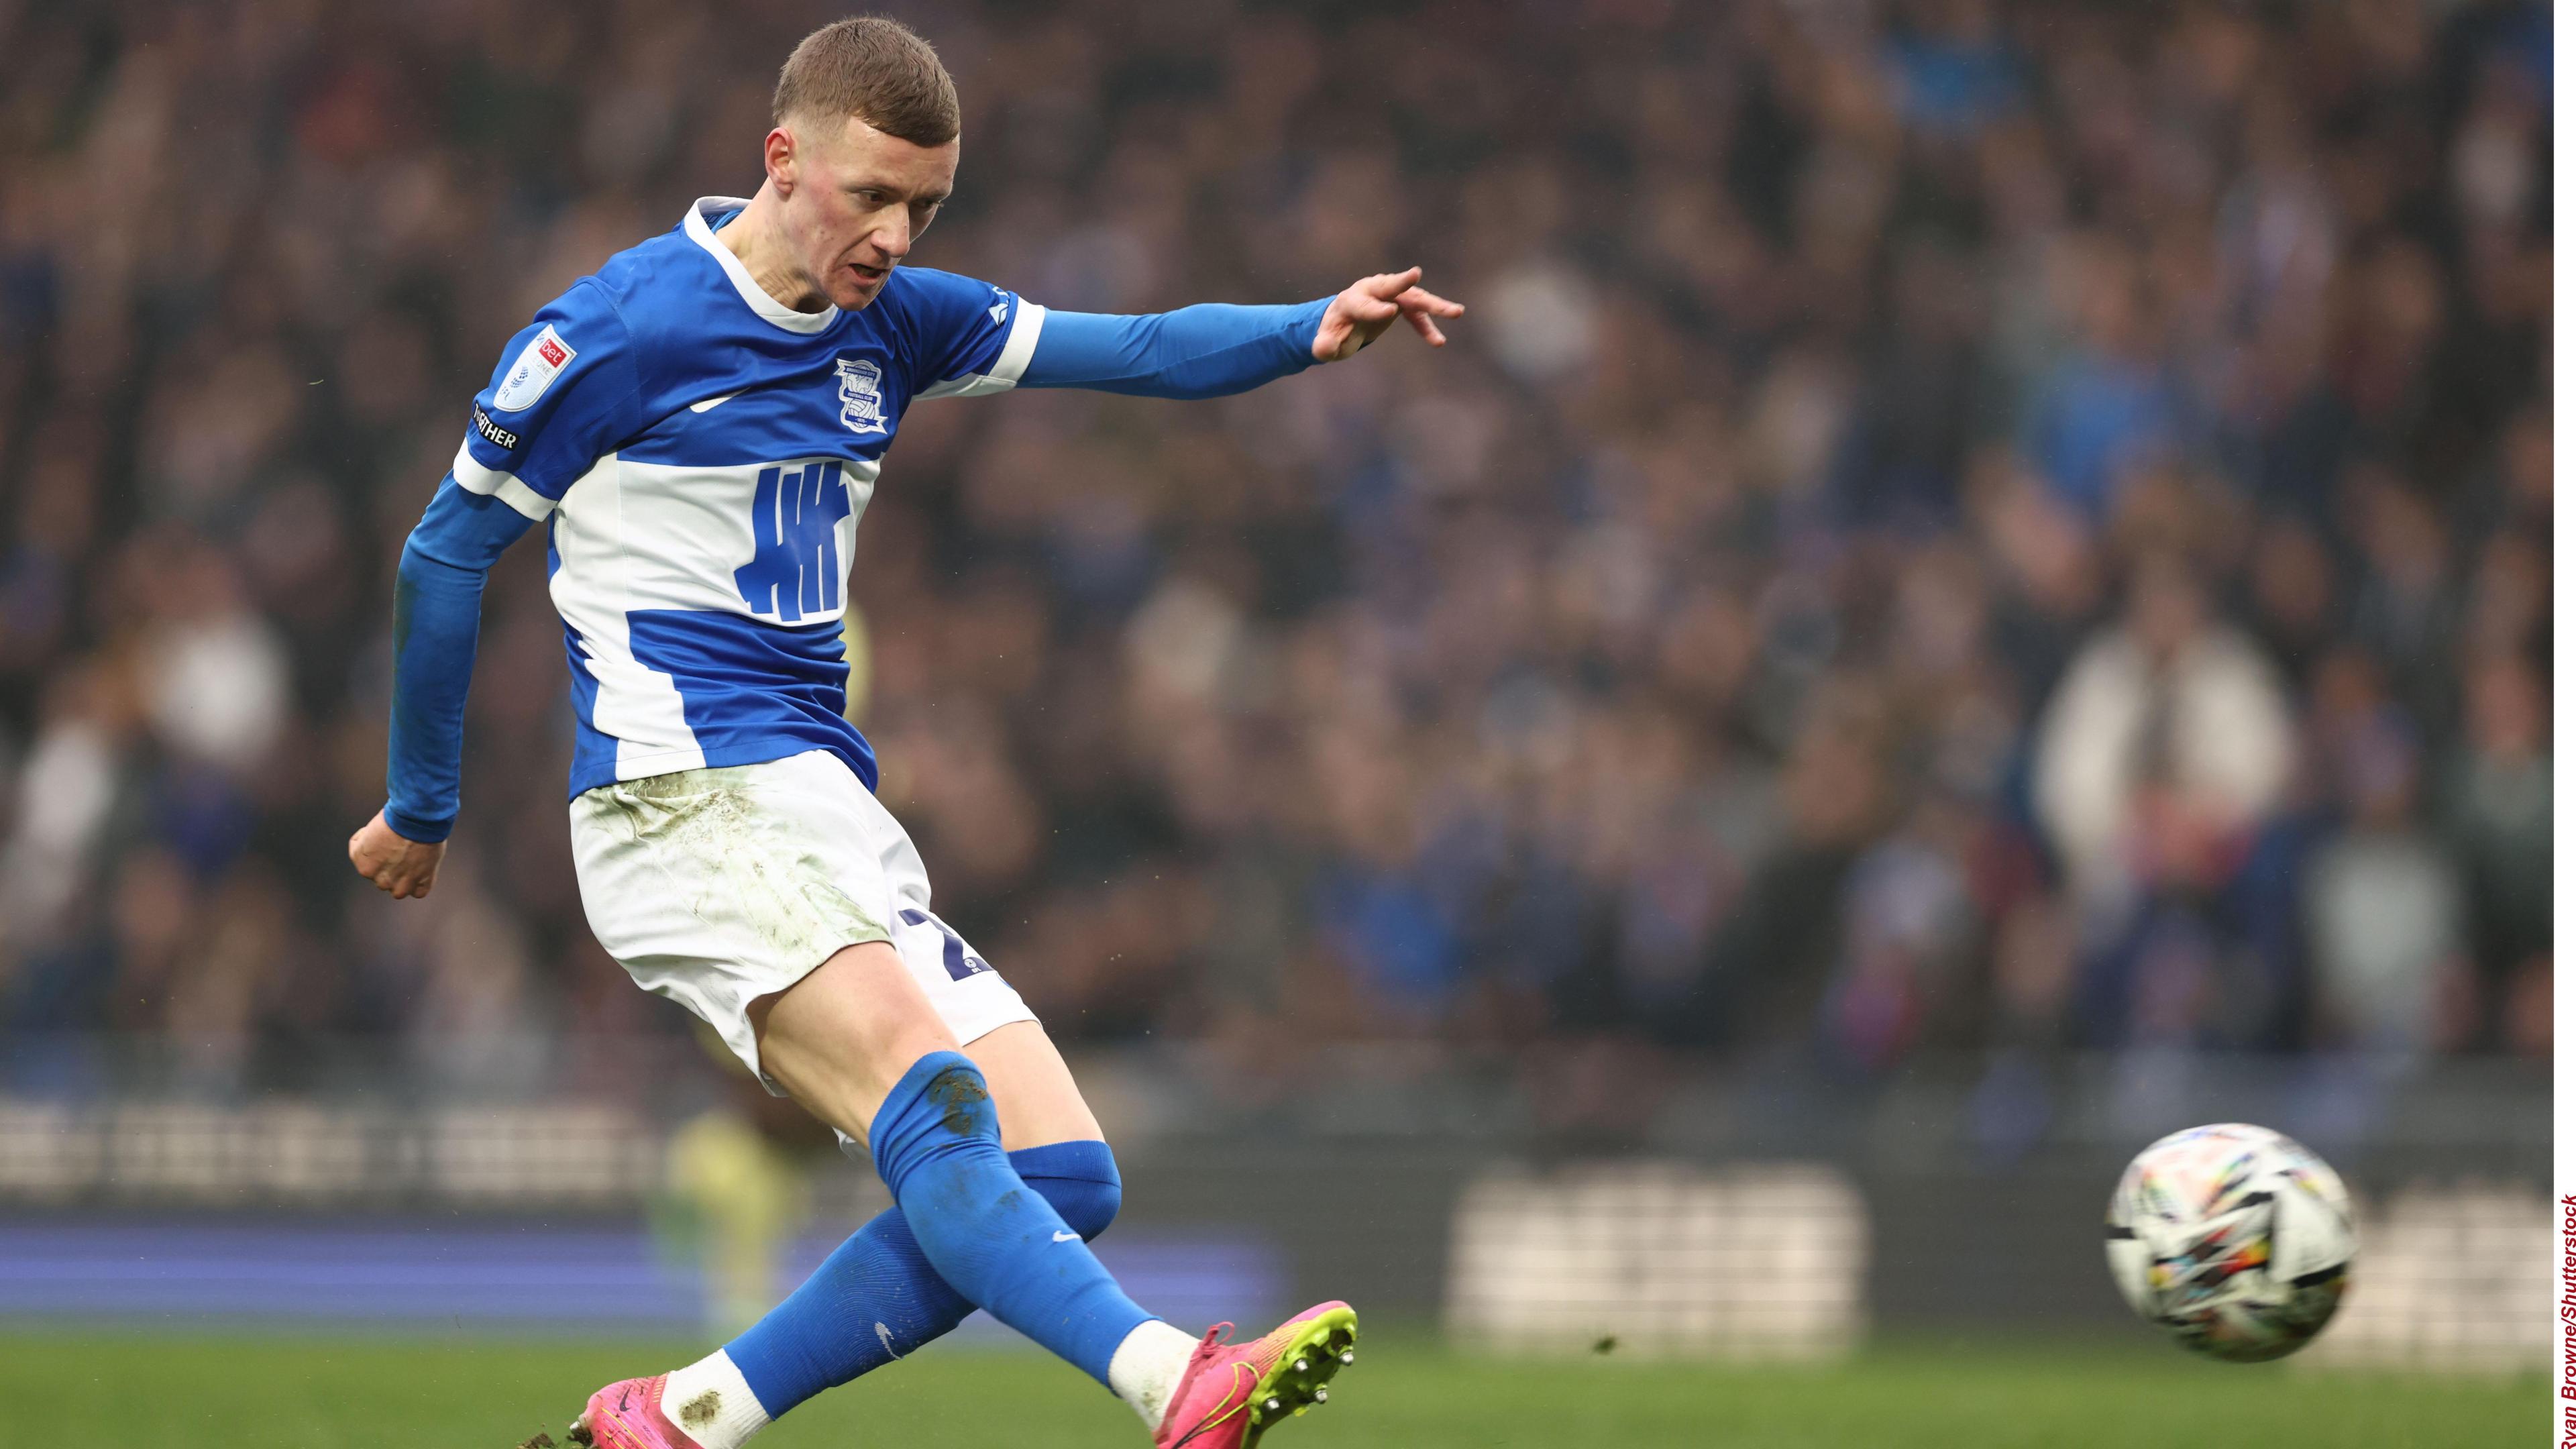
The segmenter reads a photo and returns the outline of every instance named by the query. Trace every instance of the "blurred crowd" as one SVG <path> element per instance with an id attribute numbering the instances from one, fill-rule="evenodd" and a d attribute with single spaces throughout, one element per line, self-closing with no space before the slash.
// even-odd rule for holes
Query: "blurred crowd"
<path id="1" fill-rule="evenodd" d="M 1070 1043 L 1172 1038 L 1256 1078 L 1337 1041 L 1443 1043 L 1550 1074 L 1552 1101 L 1614 1100 L 1636 1063 L 1702 1052 L 1791 1056 L 1866 1080 L 1948 1048 L 2006 1059 L 2076 1047 L 2545 1054 L 2550 980 L 2549 14 L 2537 2 L 2186 0 L 2155 6 L 1962 0 L 1526 0 L 1512 5 L 991 0 L 894 7 L 941 47 L 967 107 L 958 197 L 913 257 L 1079 311 L 1308 298 L 1410 262 L 1471 309 L 1439 354 L 1405 339 L 1242 398 L 1193 405 L 1035 392 L 915 408 L 860 531 L 861 717 L 953 922 Z M 0 3 L 0 1091 L 76 1088 L 105 1040 L 156 1040 L 204 1087 L 291 1085 L 317 1044 L 354 1038 L 479 1079 L 614 1063 L 616 1041 L 684 1029 L 592 943 L 566 850 L 567 673 L 536 544 L 513 550 L 488 590 L 456 844 L 427 904 L 388 902 L 347 869 L 345 839 L 383 801 L 390 565 L 458 444 L 469 398 L 533 308 L 703 195 L 751 192 L 775 65 L 827 11 L 803 3 Z"/>

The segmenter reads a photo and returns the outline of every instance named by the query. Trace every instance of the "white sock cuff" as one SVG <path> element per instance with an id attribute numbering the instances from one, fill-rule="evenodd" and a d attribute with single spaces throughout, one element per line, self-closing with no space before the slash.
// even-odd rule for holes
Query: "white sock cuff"
<path id="1" fill-rule="evenodd" d="M 693 1364 L 667 1375 L 662 1400 L 663 1413 L 703 1449 L 740 1449 L 741 1445 L 771 1421 L 730 1356 L 720 1350 Z"/>
<path id="2" fill-rule="evenodd" d="M 1130 1332 L 1114 1352 L 1108 1367 L 1109 1388 L 1136 1410 L 1150 1431 L 1159 1430 L 1171 1396 L 1200 1340 L 1160 1320 L 1148 1320 Z"/>

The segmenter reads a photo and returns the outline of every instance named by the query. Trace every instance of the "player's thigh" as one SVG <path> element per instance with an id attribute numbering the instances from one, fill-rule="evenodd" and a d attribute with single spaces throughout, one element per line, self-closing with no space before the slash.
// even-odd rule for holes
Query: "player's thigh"
<path id="1" fill-rule="evenodd" d="M 1002 1025 L 969 1042 L 963 1050 L 982 1072 L 994 1097 L 1005 1149 L 1011 1151 L 1060 1142 L 1102 1139 L 1103 1133 L 1051 1038 L 1035 1020 L 1019 1020 Z"/>
<path id="2" fill-rule="evenodd" d="M 748 1011 L 763 1071 L 793 1099 L 833 1128 L 862 1143 L 879 1108 L 912 1064 L 928 1053 L 959 1048 L 954 1034 L 928 997 L 915 974 L 889 943 L 878 941 L 846 946 L 793 985 L 753 1002 Z"/>

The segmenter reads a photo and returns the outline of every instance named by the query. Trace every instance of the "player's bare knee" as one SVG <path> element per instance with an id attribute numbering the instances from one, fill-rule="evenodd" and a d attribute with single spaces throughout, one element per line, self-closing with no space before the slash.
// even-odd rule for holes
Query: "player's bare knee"
<path id="1" fill-rule="evenodd" d="M 1104 1135 L 1053 1043 L 1035 1021 L 1013 1022 L 977 1038 L 965 1048 L 989 1081 L 1000 1113 L 1004 1147 L 1012 1151 L 1049 1144 L 1098 1139 Z"/>

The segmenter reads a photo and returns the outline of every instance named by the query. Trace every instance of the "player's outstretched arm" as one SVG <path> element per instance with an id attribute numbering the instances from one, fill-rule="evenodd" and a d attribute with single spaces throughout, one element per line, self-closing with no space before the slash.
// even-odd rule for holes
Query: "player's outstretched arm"
<path id="1" fill-rule="evenodd" d="M 1178 399 L 1208 398 L 1242 392 L 1314 365 L 1349 357 L 1404 316 L 1434 346 L 1446 345 L 1436 320 L 1463 315 L 1464 307 L 1418 288 L 1420 268 L 1363 278 L 1338 295 L 1302 304 L 1275 306 L 1203 304 L 1157 314 L 1131 316 L 1045 311 L 1020 387 L 1067 387 Z"/>
<path id="2" fill-rule="evenodd" d="M 495 497 L 469 492 L 447 478 L 406 543 L 398 571 L 394 627 L 394 676 L 386 805 L 350 838 L 348 852 L 354 870 L 397 899 L 425 896 L 433 886 L 457 812 L 464 706 L 476 649 L 481 595 L 488 570 L 504 549 L 531 526 L 531 520 Z"/>

